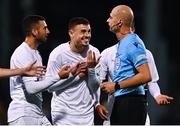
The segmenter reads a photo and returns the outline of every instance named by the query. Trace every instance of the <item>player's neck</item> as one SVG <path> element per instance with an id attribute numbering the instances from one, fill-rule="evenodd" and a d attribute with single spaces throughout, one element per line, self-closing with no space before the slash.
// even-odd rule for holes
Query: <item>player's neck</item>
<path id="1" fill-rule="evenodd" d="M 38 45 L 38 44 L 34 38 L 30 37 L 26 37 L 25 40 L 25 41 L 29 46 L 31 48 L 35 50 L 37 49 Z"/>
<path id="2" fill-rule="evenodd" d="M 82 53 L 84 51 L 76 47 L 74 43 L 70 41 L 69 44 L 72 51 L 76 53 Z"/>

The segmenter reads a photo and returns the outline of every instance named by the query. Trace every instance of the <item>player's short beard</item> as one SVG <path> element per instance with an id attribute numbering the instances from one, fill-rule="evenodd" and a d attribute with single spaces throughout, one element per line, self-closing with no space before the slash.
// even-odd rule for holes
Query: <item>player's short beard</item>
<path id="1" fill-rule="evenodd" d="M 37 42 L 39 45 L 46 42 L 46 39 L 42 39 L 38 38 L 37 39 L 36 38 Z"/>

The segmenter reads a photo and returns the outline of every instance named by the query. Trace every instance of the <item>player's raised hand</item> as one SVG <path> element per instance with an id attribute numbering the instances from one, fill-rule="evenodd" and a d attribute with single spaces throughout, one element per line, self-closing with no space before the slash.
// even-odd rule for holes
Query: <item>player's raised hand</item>
<path id="1" fill-rule="evenodd" d="M 98 62 L 96 60 L 95 52 L 94 52 L 90 50 L 90 51 L 87 52 L 87 67 L 90 68 L 94 68 L 97 64 Z"/>
<path id="2" fill-rule="evenodd" d="M 35 61 L 28 66 L 24 68 L 22 73 L 27 76 L 39 76 L 37 77 L 45 75 L 46 69 L 45 68 L 47 67 L 43 66 L 35 66 L 35 65 L 37 61 Z"/>
<path id="3" fill-rule="evenodd" d="M 66 65 L 62 67 L 58 73 L 58 75 L 59 75 L 61 79 L 68 78 L 71 71 L 70 65 Z"/>
<path id="4" fill-rule="evenodd" d="M 76 76 L 77 75 L 79 75 L 80 78 L 82 78 L 86 76 L 87 76 L 87 63 L 83 61 L 78 62 L 75 66 L 74 65 L 71 69 L 71 73 Z"/>

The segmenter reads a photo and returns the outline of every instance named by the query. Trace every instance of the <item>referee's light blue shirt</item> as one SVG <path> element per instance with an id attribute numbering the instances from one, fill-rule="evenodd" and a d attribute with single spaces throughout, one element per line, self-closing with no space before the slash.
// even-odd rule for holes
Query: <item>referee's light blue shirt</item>
<path id="1" fill-rule="evenodd" d="M 143 41 L 139 38 L 137 34 L 133 33 L 131 33 L 126 36 L 126 37 L 119 41 L 119 44 L 117 50 L 114 67 L 114 75 L 113 82 L 119 82 L 123 80 L 126 80 L 132 77 L 137 74 L 137 72 L 136 67 L 137 67 L 145 63 L 147 63 L 145 48 Z M 133 87 L 134 88 L 121 89 L 115 92 L 115 96 L 118 96 L 131 93 L 136 94 L 140 94 L 144 95 L 145 94 L 144 87 L 143 85 L 139 85 L 141 86 Z"/>

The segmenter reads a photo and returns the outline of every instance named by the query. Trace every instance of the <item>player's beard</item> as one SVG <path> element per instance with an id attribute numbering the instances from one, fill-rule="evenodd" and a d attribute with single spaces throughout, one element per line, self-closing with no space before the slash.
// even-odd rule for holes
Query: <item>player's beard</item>
<path id="1" fill-rule="evenodd" d="M 40 44 L 45 43 L 47 41 L 47 37 L 38 37 L 40 38 L 36 38 L 37 42 Z"/>
<path id="2" fill-rule="evenodd" d="M 89 41 L 87 42 L 83 42 L 80 44 L 76 44 L 75 47 L 80 51 L 78 52 L 83 52 L 88 46 L 89 48 Z"/>

